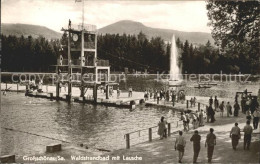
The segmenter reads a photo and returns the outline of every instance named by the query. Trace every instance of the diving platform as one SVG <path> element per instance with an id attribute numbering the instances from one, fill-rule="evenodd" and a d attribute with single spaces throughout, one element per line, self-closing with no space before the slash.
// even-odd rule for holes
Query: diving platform
<path id="1" fill-rule="evenodd" d="M 106 91 L 108 93 L 110 89 L 110 86 L 119 85 L 109 81 L 110 73 L 110 66 L 108 60 L 102 60 L 98 59 L 97 54 L 97 29 L 95 25 L 83 24 L 79 24 L 77 27 L 75 24 L 71 24 L 71 22 L 69 19 L 68 29 L 63 28 L 60 30 L 67 34 L 66 36 L 68 37 L 67 44 L 61 48 L 60 55 L 57 60 L 56 68 L 56 77 L 65 76 L 70 77 L 63 80 L 56 80 L 56 97 L 59 97 L 60 89 L 62 84 L 66 82 L 68 89 L 68 93 L 66 97 L 70 100 L 72 97 L 72 87 L 79 87 L 81 91 L 80 97 L 84 97 L 87 89 L 90 88 L 94 91 L 92 95 L 94 102 L 97 102 L 97 90 L 100 85 L 105 85 Z M 100 77 L 108 77 L 102 80 Z M 83 79 L 87 76 L 87 80 Z M 108 95 L 106 97 L 108 100 Z"/>

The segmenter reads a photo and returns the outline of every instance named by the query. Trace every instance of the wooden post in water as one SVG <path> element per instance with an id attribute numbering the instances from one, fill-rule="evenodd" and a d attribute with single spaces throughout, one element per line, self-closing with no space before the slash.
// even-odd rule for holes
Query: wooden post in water
<path id="1" fill-rule="evenodd" d="M 148 134 L 149 138 L 149 142 L 152 142 L 152 128 L 149 128 L 149 136 Z"/>
<path id="2" fill-rule="evenodd" d="M 186 100 L 186 106 L 188 109 L 189 105 L 189 100 Z"/>
<path id="3" fill-rule="evenodd" d="M 69 102 L 71 101 L 72 91 L 72 66 L 70 65 L 72 65 L 71 61 L 72 63 L 71 58 L 71 42 L 70 44 L 71 37 L 71 33 L 69 30 L 68 41 L 68 77 L 69 75 L 68 80 L 68 92 L 67 101 Z"/>
<path id="4" fill-rule="evenodd" d="M 129 149 L 130 149 L 130 134 L 126 134 L 126 148 Z"/>
<path id="5" fill-rule="evenodd" d="M 53 98 L 53 93 L 50 93 L 50 99 L 52 102 Z"/>
<path id="6" fill-rule="evenodd" d="M 200 113 L 200 102 L 198 102 L 198 110 Z"/>
<path id="7" fill-rule="evenodd" d="M 109 99 L 109 85 L 107 83 L 106 88 L 106 99 Z"/>
<path id="8" fill-rule="evenodd" d="M 71 83 L 72 79 L 72 71 L 71 73 L 72 69 L 70 69 L 69 73 L 70 71 L 70 75 L 68 76 L 70 76 L 68 82 L 68 92 L 67 101 L 70 102 L 71 102 L 72 92 L 72 81 Z"/>
<path id="9" fill-rule="evenodd" d="M 83 85 L 84 81 L 82 79 L 81 82 L 81 86 L 82 84 L 80 91 L 81 91 L 80 96 L 80 97 L 84 97 L 84 91 L 85 89 Z"/>
<path id="10" fill-rule="evenodd" d="M 206 106 L 206 110 L 207 122 L 208 124 L 209 120 L 208 109 L 208 106 Z"/>
<path id="11" fill-rule="evenodd" d="M 59 97 L 60 93 L 60 79 L 59 75 L 60 75 L 59 67 L 56 68 L 57 77 L 58 79 L 57 78 L 56 89 L 56 99 L 58 100 L 60 96 Z M 59 64 L 59 63 L 58 62 L 58 64 Z"/>
<path id="12" fill-rule="evenodd" d="M 85 44 L 84 35 L 85 37 L 84 32 L 84 31 L 82 28 L 81 35 L 81 52 L 80 63 L 81 67 L 85 66 L 85 62 L 84 47 L 84 42 Z M 82 68 L 81 70 L 81 77 L 80 75 L 81 79 L 80 77 L 81 85 L 81 90 L 80 97 L 84 97 L 85 93 L 84 92 L 85 90 L 83 76 L 84 76 L 84 72 Z M 83 25 L 82 23 L 82 27 L 83 29 Z M 84 6 L 84 3 L 83 4 Z M 77 77 L 78 79 L 78 76 Z"/>
<path id="13" fill-rule="evenodd" d="M 98 102 L 97 101 L 97 85 L 98 84 L 94 83 L 93 91 L 93 95 L 94 103 Z"/>
<path id="14" fill-rule="evenodd" d="M 168 123 L 168 136 L 171 136 L 171 123 Z"/>

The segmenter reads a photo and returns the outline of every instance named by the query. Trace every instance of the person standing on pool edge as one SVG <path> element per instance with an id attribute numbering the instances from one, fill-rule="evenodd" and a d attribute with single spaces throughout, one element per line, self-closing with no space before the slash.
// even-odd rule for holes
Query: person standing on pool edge
<path id="1" fill-rule="evenodd" d="M 177 149 L 179 153 L 179 161 L 177 162 L 182 163 L 182 161 L 181 161 L 183 157 L 184 153 L 184 151 L 186 143 L 185 138 L 182 136 L 183 132 L 181 131 L 179 131 L 179 135 L 176 139 L 175 144 L 175 150 Z"/>
<path id="2" fill-rule="evenodd" d="M 133 90 L 131 85 L 129 88 L 129 93 L 128 97 L 132 97 L 132 92 Z"/>
<path id="3" fill-rule="evenodd" d="M 217 111 L 219 107 L 219 102 L 217 98 L 217 96 L 215 96 L 214 103 L 214 110 Z"/>
<path id="4" fill-rule="evenodd" d="M 213 134 L 214 129 L 212 128 L 210 128 L 210 132 L 207 136 L 206 138 L 205 147 L 207 147 L 208 161 L 210 163 L 212 159 L 214 148 L 214 147 L 216 144 L 216 138 L 215 134 Z"/>
<path id="5" fill-rule="evenodd" d="M 220 112 L 220 116 L 223 117 L 224 109 L 225 108 L 224 101 L 222 101 L 222 102 L 219 106 Z"/>

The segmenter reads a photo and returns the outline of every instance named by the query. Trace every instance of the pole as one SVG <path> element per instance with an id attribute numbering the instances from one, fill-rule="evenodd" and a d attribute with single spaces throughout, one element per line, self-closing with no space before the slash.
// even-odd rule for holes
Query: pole
<path id="1" fill-rule="evenodd" d="M 69 103 L 71 99 L 72 85 L 71 83 L 72 79 L 72 74 L 71 61 L 71 57 L 70 46 L 71 46 L 70 44 L 71 34 L 69 30 L 68 45 L 68 63 L 69 61 L 68 66 L 68 77 L 69 75 L 68 84 L 68 98 L 67 96 Z"/>
<path id="2" fill-rule="evenodd" d="M 97 84 L 95 82 L 93 88 L 93 93 L 94 103 L 98 102 L 97 101 Z"/>
<path id="3" fill-rule="evenodd" d="M 188 109 L 189 104 L 189 100 L 186 100 L 186 106 Z"/>
<path id="4" fill-rule="evenodd" d="M 57 65 L 56 70 L 56 71 L 58 78 L 56 85 L 56 99 L 58 100 L 60 96 L 60 75 L 59 68 Z"/>
<path id="5" fill-rule="evenodd" d="M 81 92 L 80 96 L 83 97 L 84 97 L 84 88 L 85 90 L 84 85 L 84 81 L 82 77 L 84 76 L 83 68 L 81 67 L 85 66 L 85 62 L 83 64 L 83 59 L 85 60 L 84 49 L 85 51 L 84 46 L 84 41 L 85 43 L 84 38 L 84 31 L 83 29 L 84 23 L 83 23 L 82 24 L 81 40 L 81 55 L 80 59 L 81 71 Z M 83 14 L 84 12 L 84 0 L 83 1 Z M 83 21 L 84 22 L 84 14 L 83 15 Z"/>
<path id="6" fill-rule="evenodd" d="M 149 142 L 152 142 L 152 128 L 149 128 Z"/>
<path id="7" fill-rule="evenodd" d="M 168 136 L 171 136 L 171 123 L 168 123 Z"/>
<path id="8" fill-rule="evenodd" d="M 200 113 L 200 102 L 198 102 L 198 110 Z"/>
<path id="9" fill-rule="evenodd" d="M 82 11 L 82 29 L 83 31 L 84 23 L 84 0 L 83 0 Z"/>
<path id="10" fill-rule="evenodd" d="M 106 99 L 109 99 L 109 85 L 107 83 L 106 88 Z"/>
<path id="11" fill-rule="evenodd" d="M 208 109 L 208 106 L 206 106 L 206 110 L 207 122 L 208 124 L 209 120 Z"/>
<path id="12" fill-rule="evenodd" d="M 126 134 L 126 148 L 129 149 L 130 149 L 130 134 Z"/>

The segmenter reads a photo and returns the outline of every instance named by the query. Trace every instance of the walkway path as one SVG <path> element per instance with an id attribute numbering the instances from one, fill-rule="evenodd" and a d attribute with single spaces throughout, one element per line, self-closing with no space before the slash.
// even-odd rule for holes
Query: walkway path
<path id="1" fill-rule="evenodd" d="M 240 115 L 240 117 L 236 118 L 229 118 L 225 117 L 223 118 L 217 117 L 217 121 L 214 123 L 209 123 L 202 127 L 198 128 L 200 134 L 202 138 L 201 145 L 201 151 L 197 162 L 207 163 L 207 150 L 204 146 L 206 136 L 210 127 L 214 128 L 217 139 L 217 144 L 214 151 L 213 160 L 214 163 L 234 163 L 238 162 L 243 163 L 257 163 L 259 161 L 260 151 L 260 130 L 254 132 L 259 134 L 254 134 L 250 151 L 243 150 L 243 136 L 240 142 L 237 151 L 233 151 L 231 144 L 231 139 L 229 138 L 229 134 L 230 130 L 235 122 L 238 122 L 240 128 L 243 128 L 245 124 L 245 120 L 244 115 Z M 125 156 L 135 156 L 142 157 L 142 161 L 134 161 L 140 163 L 178 163 L 178 152 L 174 150 L 174 146 L 175 138 L 178 134 L 175 134 L 170 137 L 166 139 L 162 140 L 155 140 L 152 142 L 148 142 L 134 146 L 129 149 L 119 150 L 114 151 L 111 155 L 118 155 L 122 157 Z M 185 150 L 185 154 L 183 159 L 183 163 L 191 163 L 193 156 L 193 149 L 192 144 L 189 140 L 193 133 L 193 129 L 190 132 L 184 133 L 187 143 Z M 115 163 L 128 162 L 121 159 L 120 161 L 114 161 Z"/>

